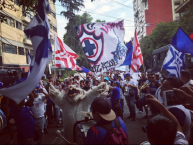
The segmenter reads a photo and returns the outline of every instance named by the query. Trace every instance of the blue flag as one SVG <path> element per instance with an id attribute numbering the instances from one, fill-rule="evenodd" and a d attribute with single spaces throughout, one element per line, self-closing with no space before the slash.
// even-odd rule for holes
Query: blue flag
<path id="1" fill-rule="evenodd" d="M 31 39 L 33 47 L 33 53 L 34 51 L 33 57 L 30 57 L 31 61 L 30 62 L 30 69 L 27 76 L 21 79 L 16 83 L 1 89 L 0 88 L 0 93 L 16 102 L 18 104 L 28 96 L 36 87 L 40 81 L 40 80 L 44 74 L 45 68 L 46 68 L 46 64 L 51 60 L 52 56 L 52 50 L 50 42 L 49 22 L 47 17 L 47 13 L 51 13 L 51 10 L 49 4 L 46 0 L 40 0 L 38 4 L 38 8 L 37 13 L 25 29 L 24 31 L 27 36 Z"/>
<path id="2" fill-rule="evenodd" d="M 80 67 L 82 68 L 82 72 L 84 72 L 88 74 L 92 73 L 91 72 L 90 70 L 84 67 Z"/>
<path id="3" fill-rule="evenodd" d="M 189 36 L 181 29 L 183 28 L 179 28 L 175 35 L 174 36 L 172 40 L 172 43 L 171 43 L 174 48 L 183 53 L 190 53 L 193 57 L 193 42 Z"/>
<path id="4" fill-rule="evenodd" d="M 132 56 L 133 50 L 133 46 L 131 41 L 129 41 L 126 45 L 127 49 L 128 48 L 125 60 L 121 66 L 130 65 L 131 65 Z"/>

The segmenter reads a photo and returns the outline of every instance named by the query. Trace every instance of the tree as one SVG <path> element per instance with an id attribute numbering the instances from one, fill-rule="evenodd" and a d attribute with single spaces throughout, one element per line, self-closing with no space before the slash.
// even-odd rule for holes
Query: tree
<path id="1" fill-rule="evenodd" d="M 76 15 L 71 19 L 73 22 L 73 24 L 70 23 L 70 20 L 69 22 L 65 28 L 67 31 L 65 35 L 64 33 L 63 41 L 79 55 L 79 59 L 78 57 L 77 62 L 80 66 L 83 66 L 87 68 L 90 68 L 90 65 L 85 55 L 79 40 L 76 33 L 75 28 L 74 30 L 75 26 L 76 26 L 87 23 L 91 23 L 93 19 L 89 14 L 85 12 L 86 13 L 84 13 L 80 16 L 81 15 Z"/>
<path id="2" fill-rule="evenodd" d="M 185 32 L 189 35 L 193 33 L 193 26 L 192 28 L 193 20 L 193 4 L 192 4 L 188 6 L 185 10 L 182 17 L 179 19 L 178 23 L 180 23 L 180 25 Z"/>
<path id="3" fill-rule="evenodd" d="M 105 22 L 107 21 L 103 20 L 98 19 L 94 22 Z"/>
<path id="4" fill-rule="evenodd" d="M 193 20 L 193 4 L 192 4 L 187 8 L 186 8 L 184 12 L 182 17 L 179 20 L 172 22 L 161 23 L 157 24 L 155 28 L 150 35 L 145 37 L 142 40 L 141 38 L 140 44 L 143 55 L 144 60 L 146 65 L 146 61 L 150 61 L 153 50 L 157 49 L 166 45 L 170 44 L 173 37 L 179 27 L 179 26 L 189 35 L 193 33 L 193 26 L 192 28 Z"/>

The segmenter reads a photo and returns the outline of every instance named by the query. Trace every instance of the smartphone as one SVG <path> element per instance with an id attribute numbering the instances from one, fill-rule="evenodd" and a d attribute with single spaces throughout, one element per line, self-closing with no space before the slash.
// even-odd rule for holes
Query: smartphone
<path id="1" fill-rule="evenodd" d="M 181 95 L 176 93 L 172 90 L 167 90 L 169 91 L 164 91 L 163 94 L 163 98 L 164 106 L 168 106 L 179 105 L 188 105 L 189 104 L 185 97 L 184 97 Z"/>

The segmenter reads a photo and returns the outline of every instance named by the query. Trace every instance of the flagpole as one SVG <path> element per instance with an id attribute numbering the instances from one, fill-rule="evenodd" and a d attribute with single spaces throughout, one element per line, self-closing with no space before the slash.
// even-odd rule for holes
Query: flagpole
<path id="1" fill-rule="evenodd" d="M 55 63 L 56 65 L 55 60 L 56 56 L 55 55 L 56 43 L 56 34 L 54 34 L 55 39 L 54 40 L 54 74 L 56 74 L 56 68 Z"/>

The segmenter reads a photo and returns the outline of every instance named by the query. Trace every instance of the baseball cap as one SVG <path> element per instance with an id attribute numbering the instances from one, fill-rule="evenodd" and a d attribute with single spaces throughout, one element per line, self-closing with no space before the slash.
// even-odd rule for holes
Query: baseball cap
<path id="1" fill-rule="evenodd" d="M 100 96 L 100 97 L 95 98 L 92 103 L 91 106 L 92 110 L 98 113 L 99 113 L 99 114 L 104 120 L 109 121 L 113 121 L 116 117 L 115 113 L 111 108 L 112 105 L 111 104 L 110 100 L 109 100 L 105 97 L 104 96 Z"/>
<path id="2" fill-rule="evenodd" d="M 128 73 L 124 76 L 129 77 L 131 76 L 130 73 Z"/>
<path id="3" fill-rule="evenodd" d="M 106 77 L 103 79 L 109 81 L 109 79 L 110 78 Z"/>
<path id="4" fill-rule="evenodd" d="M 119 88 L 120 86 L 120 82 L 118 81 L 114 82 L 118 85 Z"/>
<path id="5" fill-rule="evenodd" d="M 36 89 L 40 89 L 40 88 L 39 84 L 37 87 L 36 85 Z"/>

